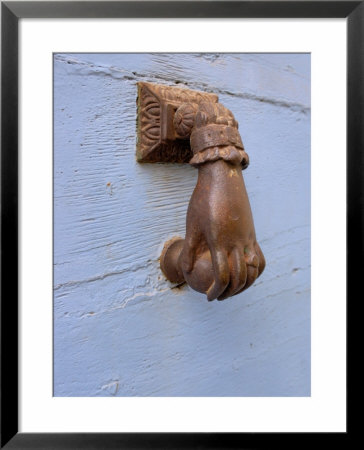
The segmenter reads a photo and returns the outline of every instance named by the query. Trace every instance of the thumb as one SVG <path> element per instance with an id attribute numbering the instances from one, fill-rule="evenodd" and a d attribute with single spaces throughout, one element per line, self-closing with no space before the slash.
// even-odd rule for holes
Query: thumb
<path id="1" fill-rule="evenodd" d="M 195 261 L 197 246 L 198 240 L 196 235 L 186 236 L 186 237 L 182 251 L 179 260 L 180 266 L 185 273 L 190 273 L 193 269 Z"/>

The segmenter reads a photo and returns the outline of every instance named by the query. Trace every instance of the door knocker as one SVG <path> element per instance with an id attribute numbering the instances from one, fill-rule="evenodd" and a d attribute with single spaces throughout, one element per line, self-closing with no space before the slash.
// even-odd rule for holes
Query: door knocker
<path id="1" fill-rule="evenodd" d="M 265 266 L 265 258 L 256 239 L 254 223 L 242 173 L 249 163 L 249 157 L 245 151 L 238 129 L 238 124 L 230 110 L 219 103 L 217 95 L 196 91 L 147 83 L 138 83 L 138 135 L 137 156 L 138 162 L 187 162 L 198 169 L 198 180 L 190 201 L 187 213 L 185 239 L 174 238 L 166 243 L 160 257 L 161 268 L 168 280 L 174 283 L 186 282 L 195 290 L 207 295 L 208 300 L 222 300 L 240 293 L 250 287 L 263 271 Z"/>

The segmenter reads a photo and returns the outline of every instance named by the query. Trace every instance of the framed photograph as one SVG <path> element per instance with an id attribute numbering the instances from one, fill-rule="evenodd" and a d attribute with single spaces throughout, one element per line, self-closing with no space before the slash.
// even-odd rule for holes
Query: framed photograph
<path id="1" fill-rule="evenodd" d="M 352 250 L 362 241 L 363 53 L 364 6 L 362 2 L 127 1 L 101 2 L 8 2 L 1 3 L 2 60 L 1 169 L 2 212 L 1 273 L 1 446 L 5 448 L 256 448 L 279 439 L 280 443 L 334 435 L 336 439 L 347 440 L 347 302 L 355 289 L 364 265 Z"/>

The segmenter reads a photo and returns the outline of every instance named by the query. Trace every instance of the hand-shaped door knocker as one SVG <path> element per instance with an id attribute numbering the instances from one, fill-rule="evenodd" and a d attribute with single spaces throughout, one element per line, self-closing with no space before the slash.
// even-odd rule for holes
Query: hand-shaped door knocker
<path id="1" fill-rule="evenodd" d="M 161 269 L 169 281 L 176 283 L 186 282 L 196 291 L 206 293 L 208 300 L 222 300 L 240 293 L 251 286 L 264 269 L 265 259 L 256 238 L 251 210 L 241 170 L 248 166 L 249 158 L 244 149 L 238 129 L 238 124 L 229 110 L 219 103 L 217 95 L 165 86 L 143 83 L 139 83 L 138 108 L 138 144 L 137 157 L 140 162 L 187 162 L 198 168 L 198 180 L 188 207 L 185 239 L 173 238 L 165 244 L 160 259 Z"/>

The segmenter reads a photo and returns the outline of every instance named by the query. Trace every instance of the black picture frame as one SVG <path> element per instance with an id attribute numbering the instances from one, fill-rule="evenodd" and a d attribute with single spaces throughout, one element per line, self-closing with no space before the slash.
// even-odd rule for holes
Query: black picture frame
<path id="1" fill-rule="evenodd" d="M 357 301 L 357 292 L 361 292 L 358 285 L 364 272 L 363 255 L 363 216 L 364 188 L 363 184 L 364 104 L 364 1 L 195 1 L 191 2 L 179 1 L 105 1 L 39 2 L 5 1 L 1 3 L 1 226 L 1 449 L 83 449 L 170 448 L 174 449 L 191 448 L 212 448 L 217 449 L 270 447 L 275 444 L 292 447 L 298 442 L 304 445 L 312 438 L 312 434 L 282 433 L 123 433 L 18 433 L 18 259 L 18 109 L 18 21 L 22 18 L 233 18 L 347 18 L 347 24 L 347 246 L 347 304 L 350 298 Z M 349 423 L 347 432 L 330 434 L 343 449 L 347 445 L 347 441 L 352 434 Z M 324 433 L 315 433 L 315 443 L 327 442 L 328 435 Z"/>

